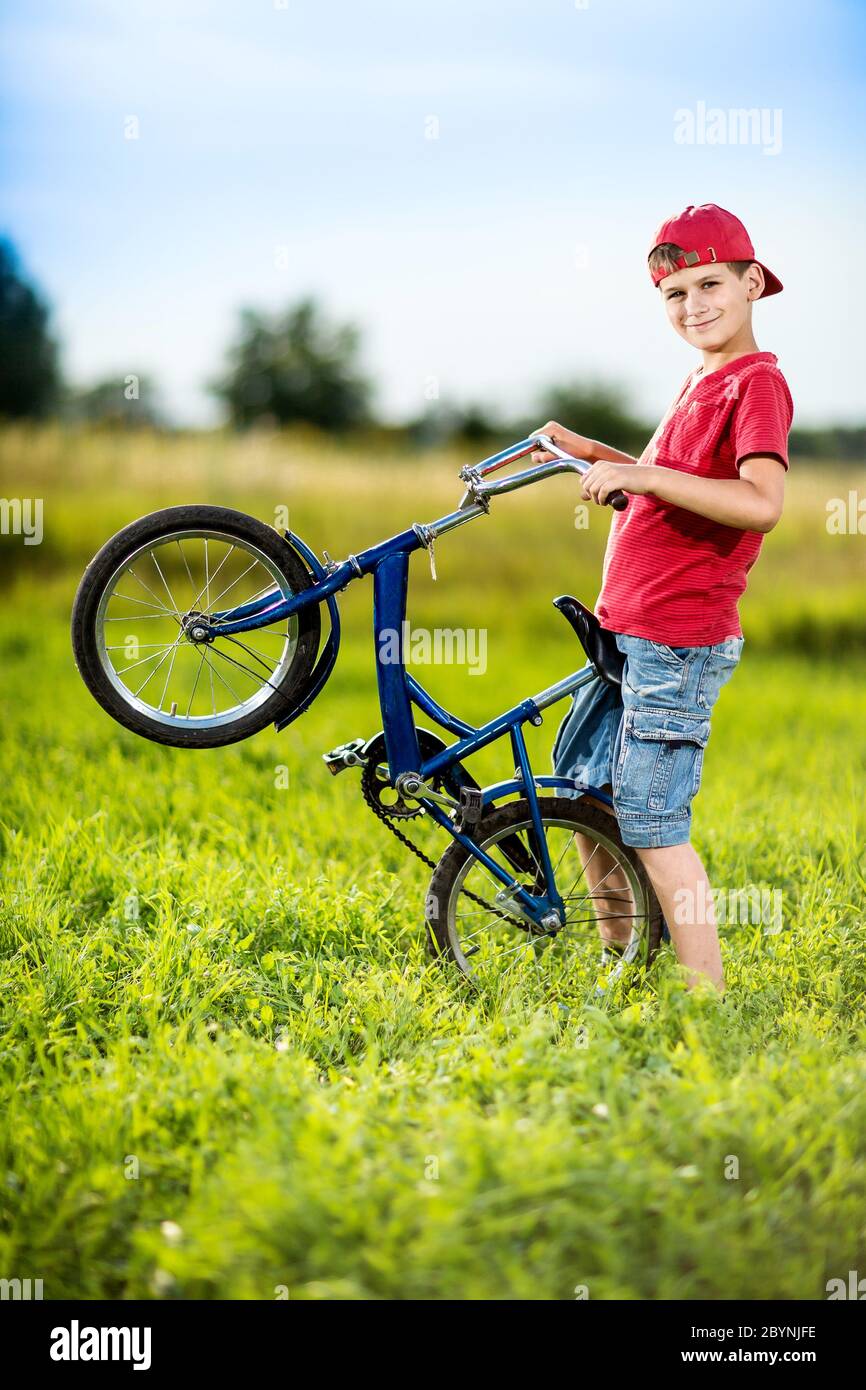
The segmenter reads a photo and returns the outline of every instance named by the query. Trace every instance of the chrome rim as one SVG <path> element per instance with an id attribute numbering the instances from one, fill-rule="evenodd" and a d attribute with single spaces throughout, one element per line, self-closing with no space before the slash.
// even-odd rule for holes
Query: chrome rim
<path id="1" fill-rule="evenodd" d="M 537 967 L 542 962 L 567 985 L 578 983 L 575 975 L 597 977 L 603 943 L 599 929 L 611 935 L 631 938 L 630 959 L 637 964 L 646 961 L 648 910 L 646 895 L 637 873 L 619 845 L 594 828 L 580 826 L 571 820 L 545 814 L 542 800 L 542 821 L 555 878 L 566 908 L 566 923 L 556 934 L 538 935 L 515 919 L 504 920 L 468 897 L 467 889 L 492 905 L 502 885 L 472 856 L 463 864 L 451 889 L 447 909 L 447 931 L 451 950 L 460 969 L 475 982 L 488 984 L 510 972 Z M 541 871 L 528 837 L 533 825 L 528 815 L 525 820 L 502 829 L 481 842 L 481 847 L 524 886 L 532 889 L 533 873 L 517 873 L 497 845 L 514 834 Z M 604 849 L 615 863 L 605 874 L 593 869 L 593 859 Z M 584 865 L 574 838 L 578 832 L 594 845 Z"/>
<path id="2" fill-rule="evenodd" d="M 252 543 L 216 530 L 183 529 L 164 535 L 125 558 L 108 581 L 96 612 L 96 638 L 99 660 L 106 677 L 128 707 L 160 725 L 177 730 L 213 729 L 234 723 L 262 705 L 282 683 L 293 662 L 299 637 L 296 614 L 274 625 L 205 642 L 194 640 L 196 615 L 206 620 L 216 611 L 226 614 L 270 592 L 289 598 L 293 591 L 275 563 Z"/>

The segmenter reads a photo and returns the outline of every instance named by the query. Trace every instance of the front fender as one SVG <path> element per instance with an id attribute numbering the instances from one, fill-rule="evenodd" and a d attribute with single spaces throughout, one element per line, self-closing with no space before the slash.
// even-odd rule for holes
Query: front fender
<path id="1" fill-rule="evenodd" d="M 326 600 L 331 627 L 327 640 L 319 655 L 308 684 L 291 710 L 274 723 L 274 729 L 279 732 L 284 729 L 309 707 L 326 684 L 336 661 L 339 649 L 341 630 L 338 607 L 334 595 L 330 595 Z M 294 533 L 287 530 L 284 534 L 286 540 L 302 557 L 308 566 L 314 579 L 318 581 L 327 577 L 327 573 L 312 550 Z"/>

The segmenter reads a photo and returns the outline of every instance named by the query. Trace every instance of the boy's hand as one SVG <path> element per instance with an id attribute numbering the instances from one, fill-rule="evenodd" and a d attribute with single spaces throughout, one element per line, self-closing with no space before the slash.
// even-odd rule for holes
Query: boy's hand
<path id="1" fill-rule="evenodd" d="M 556 421 L 549 421 L 539 429 L 531 432 L 533 434 L 543 433 L 566 452 L 576 458 L 591 462 L 594 456 L 593 450 L 595 442 L 564 427 Z M 553 460 L 556 456 L 540 448 L 531 454 L 531 462 L 536 463 L 543 463 Z"/>
<path id="2" fill-rule="evenodd" d="M 652 465 L 621 464 L 604 461 L 596 461 L 582 478 L 582 497 L 603 506 L 611 494 L 618 490 L 626 493 L 645 494 L 652 492 L 656 471 Z"/>

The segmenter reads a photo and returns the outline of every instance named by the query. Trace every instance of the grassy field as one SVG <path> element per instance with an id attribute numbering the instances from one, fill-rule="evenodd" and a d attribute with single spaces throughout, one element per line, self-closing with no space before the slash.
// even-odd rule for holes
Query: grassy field
<path id="1" fill-rule="evenodd" d="M 566 995 L 528 966 L 494 999 L 477 998 L 424 958 L 421 921 L 428 874 L 365 809 L 354 773 L 331 780 L 318 755 L 339 741 L 379 729 L 367 582 L 340 596 L 346 636 L 337 670 L 315 706 L 290 730 L 205 754 L 162 749 L 120 729 L 94 704 L 74 670 L 67 631 L 72 596 L 86 560 L 119 525 L 171 501 L 225 502 L 272 521 L 280 505 L 310 545 L 338 557 L 456 505 L 458 456 L 377 459 L 303 436 L 161 440 L 7 430 L 0 434 L 0 493 L 44 498 L 43 544 L 1 537 L 2 794 L 0 1278 L 42 1278 L 46 1297 L 220 1298 L 823 1299 L 827 1279 L 866 1269 L 866 879 L 863 812 L 866 540 L 826 533 L 826 500 L 866 486 L 865 474 L 792 467 L 785 518 L 765 542 L 743 610 L 744 662 L 716 708 L 693 838 L 717 887 L 780 892 L 782 930 L 736 921 L 722 928 L 728 995 L 685 994 L 668 947 L 642 989 L 607 1010 L 585 1007 L 580 982 Z M 409 618 L 427 626 L 484 628 L 489 634 L 485 675 L 440 665 L 416 673 L 445 704 L 480 720 L 583 664 L 574 638 L 549 601 L 564 591 L 594 602 L 609 514 L 593 509 L 587 531 L 574 527 L 575 483 L 560 479 L 494 503 L 492 516 L 439 542 L 435 586 L 423 555 L 413 559 Z M 561 706 L 530 736 L 536 767 L 546 770 Z M 470 766 L 486 782 L 511 771 L 507 748 L 487 750 Z M 418 838 L 444 849 L 428 828 Z"/>

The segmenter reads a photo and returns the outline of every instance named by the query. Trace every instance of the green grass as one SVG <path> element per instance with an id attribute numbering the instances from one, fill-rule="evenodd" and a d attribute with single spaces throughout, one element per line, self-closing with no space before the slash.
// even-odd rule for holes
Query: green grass
<path id="1" fill-rule="evenodd" d="M 123 732 L 92 702 L 73 668 L 66 625 L 82 563 L 118 525 L 169 500 L 230 501 L 269 519 L 276 504 L 290 502 L 294 527 L 338 556 L 454 504 L 454 459 L 425 470 L 316 453 L 314 445 L 220 443 L 207 469 L 203 442 L 73 442 L 67 471 L 61 438 L 2 436 L 3 490 L 45 496 L 45 545 L 26 549 L 4 537 L 2 771 L 0 1277 L 43 1278 L 46 1297 L 348 1298 L 572 1298 L 585 1285 L 591 1298 L 824 1298 L 827 1279 L 865 1270 L 866 990 L 863 690 L 862 538 L 826 538 L 820 482 L 791 479 L 790 507 L 757 566 L 744 615 L 746 646 L 742 666 L 719 700 L 693 834 L 715 886 L 781 891 L 783 930 L 735 922 L 722 928 L 728 995 L 686 994 L 667 947 L 646 985 L 607 1011 L 583 1007 L 584 989 L 554 992 L 529 968 L 495 999 L 478 999 L 424 958 L 421 928 L 427 873 L 364 808 L 353 772 L 332 781 L 318 755 L 342 739 L 378 729 L 367 583 L 340 596 L 347 633 L 338 668 L 316 705 L 294 726 L 221 751 L 183 755 Z M 483 679 L 443 666 L 417 673 L 436 695 L 471 718 L 488 716 L 578 665 L 577 644 L 548 601 L 563 590 L 594 599 L 606 517 L 593 515 L 588 533 L 572 529 L 573 492 L 561 482 L 496 503 L 492 518 L 440 542 L 438 586 L 415 557 L 409 617 L 420 624 L 487 626 L 489 667 Z M 530 737 L 537 766 L 546 766 L 561 706 Z M 511 769 L 505 748 L 480 754 L 474 770 L 490 781 Z"/>

